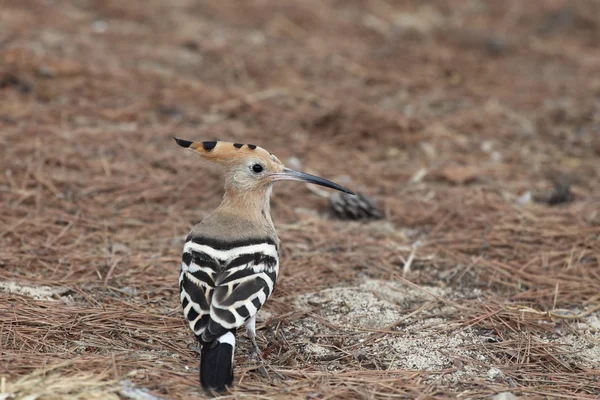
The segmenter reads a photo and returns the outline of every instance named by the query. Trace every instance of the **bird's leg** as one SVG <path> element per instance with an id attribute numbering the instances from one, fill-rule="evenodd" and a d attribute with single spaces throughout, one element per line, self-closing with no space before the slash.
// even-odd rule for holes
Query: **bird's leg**
<path id="1" fill-rule="evenodd" d="M 258 360 L 260 364 L 258 371 L 263 377 L 271 379 L 264 366 L 265 365 L 264 361 L 261 356 L 261 352 L 256 342 L 256 332 L 255 327 L 256 319 L 256 315 L 252 316 L 246 324 L 246 335 L 250 338 L 252 345 L 252 350 L 250 358 L 254 360 Z"/>
<path id="2" fill-rule="evenodd" d="M 252 343 L 252 348 L 253 346 L 251 357 L 254 358 L 258 358 L 262 363 L 262 359 L 260 356 L 260 350 L 256 342 L 256 333 L 255 329 L 256 321 L 256 314 L 248 320 L 246 327 L 246 334 L 250 339 Z"/>

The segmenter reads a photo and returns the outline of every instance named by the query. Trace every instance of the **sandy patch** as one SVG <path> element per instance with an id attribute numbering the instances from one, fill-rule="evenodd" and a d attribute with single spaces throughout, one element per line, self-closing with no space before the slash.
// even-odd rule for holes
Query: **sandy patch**
<path id="1" fill-rule="evenodd" d="M 456 309 L 437 301 L 442 298 L 456 300 L 467 296 L 447 288 L 423 286 L 422 290 L 410 288 L 398 282 L 379 280 L 368 280 L 355 287 L 339 287 L 302 295 L 295 298 L 295 304 L 302 309 L 313 309 L 314 313 L 302 319 L 294 321 L 286 328 L 286 338 L 304 344 L 303 353 L 314 362 L 323 362 L 327 370 L 335 370 L 344 357 L 351 357 L 353 361 L 372 363 L 375 369 L 428 371 L 435 372 L 444 371 L 443 380 L 454 381 L 465 374 L 490 381 L 503 377 L 501 365 L 497 365 L 486 350 L 489 337 L 469 327 L 451 325 L 451 319 L 456 323 Z M 596 313 L 580 323 L 570 324 L 568 331 L 559 327 L 547 338 L 538 337 L 540 341 L 564 346 L 564 360 L 581 368 L 597 368 L 600 364 L 600 320 Z M 408 315 L 419 306 L 425 306 L 424 311 L 412 316 Z M 384 330 L 386 334 L 377 336 Z"/>
<path id="2" fill-rule="evenodd" d="M 47 286 L 28 286 L 19 284 L 15 282 L 0 282 L 0 290 L 10 294 L 15 294 L 24 296 L 32 298 L 39 300 L 55 300 L 57 295 L 61 295 L 67 292 L 69 290 L 65 288 L 55 288 Z"/>

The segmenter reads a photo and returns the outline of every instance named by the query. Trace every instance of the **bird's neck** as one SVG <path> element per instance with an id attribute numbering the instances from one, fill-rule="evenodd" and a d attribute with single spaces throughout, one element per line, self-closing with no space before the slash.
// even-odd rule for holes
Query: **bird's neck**
<path id="1" fill-rule="evenodd" d="M 251 191 L 241 191 L 230 188 L 226 188 L 226 192 L 220 205 L 216 211 L 221 213 L 225 213 L 237 216 L 244 219 L 251 220 L 261 225 L 265 224 L 274 229 L 273 221 L 271 217 L 270 202 L 270 197 L 272 190 L 272 186 Z"/>

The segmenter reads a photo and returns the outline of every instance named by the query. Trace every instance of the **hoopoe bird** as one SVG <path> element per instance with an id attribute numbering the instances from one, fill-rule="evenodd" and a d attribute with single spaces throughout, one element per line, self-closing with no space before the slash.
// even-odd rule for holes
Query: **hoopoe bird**
<path id="1" fill-rule="evenodd" d="M 190 150 L 205 159 L 222 165 L 226 168 L 225 194 L 218 208 L 193 227 L 184 244 L 179 282 L 181 303 L 186 320 L 201 346 L 200 357 L 200 383 L 207 390 L 223 391 L 233 383 L 233 359 L 237 329 L 246 323 L 246 332 L 252 343 L 254 356 L 260 355 L 256 341 L 255 324 L 256 314 L 273 292 L 279 272 L 279 253 L 280 243 L 270 214 L 270 196 L 274 182 L 285 180 L 301 181 L 324 186 L 351 194 L 355 193 L 337 184 L 319 177 L 286 168 L 276 156 L 262 148 L 254 145 L 214 141 L 193 142 L 176 138 L 177 144 Z"/>

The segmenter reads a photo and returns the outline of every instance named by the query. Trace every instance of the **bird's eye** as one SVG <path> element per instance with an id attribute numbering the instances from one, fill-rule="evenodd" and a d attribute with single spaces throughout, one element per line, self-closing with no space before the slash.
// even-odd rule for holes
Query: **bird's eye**
<path id="1" fill-rule="evenodd" d="M 253 172 L 257 173 L 257 174 L 262 172 L 263 170 L 263 166 L 259 164 L 254 164 L 252 167 Z"/>

